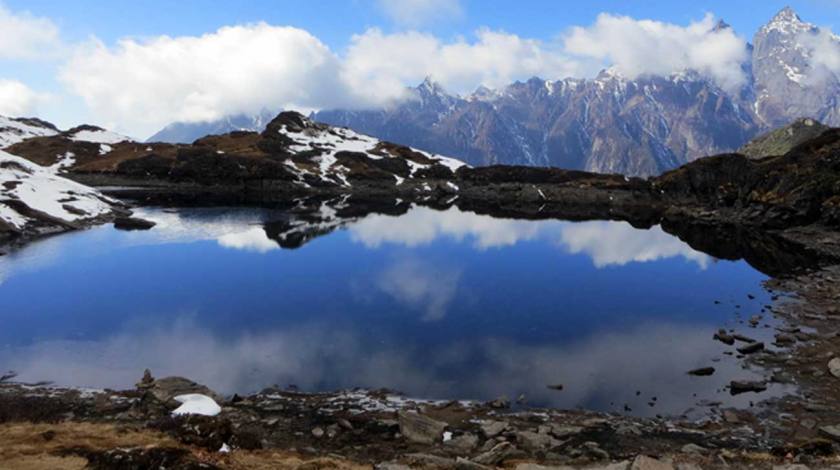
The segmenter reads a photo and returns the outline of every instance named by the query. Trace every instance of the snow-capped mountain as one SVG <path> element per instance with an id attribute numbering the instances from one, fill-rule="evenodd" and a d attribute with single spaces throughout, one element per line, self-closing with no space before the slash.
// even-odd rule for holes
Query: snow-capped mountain
<path id="1" fill-rule="evenodd" d="M 33 137 L 49 136 L 58 134 L 60 131 L 53 125 L 47 122 L 33 118 L 12 118 L 0 116 L 0 149 L 13 145 Z"/>
<path id="2" fill-rule="evenodd" d="M 805 22 L 790 8 L 785 8 L 755 35 L 752 59 L 752 67 L 755 83 L 755 112 L 767 127 L 776 127 L 788 124 L 791 120 L 802 117 L 812 118 L 832 126 L 840 126 L 840 79 L 836 74 L 813 65 L 813 48 L 807 43 L 821 33 L 815 25 Z M 840 51 L 840 38 L 835 38 L 837 50 Z"/>
<path id="3" fill-rule="evenodd" d="M 647 76 L 631 80 L 609 70 L 592 79 L 569 78 L 557 81 L 534 78 L 494 90 L 482 86 L 466 97 L 449 93 L 429 78 L 410 91 L 406 100 L 386 108 L 367 110 L 323 110 L 311 116 L 318 121 L 351 128 L 361 133 L 435 153 L 450 155 L 473 165 L 510 164 L 545 166 L 641 176 L 654 175 L 707 155 L 734 151 L 760 134 L 802 118 L 812 118 L 831 126 L 840 126 L 840 78 L 828 69 L 812 66 L 813 52 L 810 41 L 825 32 L 803 21 L 791 8 L 785 8 L 757 33 L 750 48 L 750 59 L 741 66 L 748 83 L 740 90 L 726 92 L 709 79 L 692 70 L 667 76 Z M 191 142 L 212 129 L 177 125 L 179 130 L 191 129 L 172 141 Z M 258 131 L 264 119 L 239 117 L 261 123 L 253 126 L 220 124 L 225 131 L 240 127 Z M 722 20 L 714 29 L 731 28 Z M 160 133 L 151 140 L 165 140 Z M 840 37 L 835 39 L 840 52 Z"/>
<path id="4" fill-rule="evenodd" d="M 485 88 L 464 99 L 448 95 L 438 86 L 422 85 L 413 91 L 423 99 L 409 100 L 393 109 L 368 111 L 324 111 L 316 114 L 315 119 L 431 151 L 456 156 L 474 165 L 507 164 L 550 166 L 599 172 L 638 175 L 657 174 L 693 159 L 738 147 L 755 135 L 759 128 L 750 113 L 711 82 L 695 74 L 685 74 L 629 80 L 609 71 L 591 80 L 570 79 L 551 81 L 534 78 L 523 83 L 519 82 L 494 92 Z"/>

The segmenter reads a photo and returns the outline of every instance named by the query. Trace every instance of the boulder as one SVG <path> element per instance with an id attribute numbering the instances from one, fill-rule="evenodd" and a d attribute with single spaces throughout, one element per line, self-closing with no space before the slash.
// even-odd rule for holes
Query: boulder
<path id="1" fill-rule="evenodd" d="M 407 411 L 400 411 L 398 416 L 399 420 L 400 433 L 410 441 L 425 444 L 433 444 L 440 441 L 447 424 L 443 422 L 435 420 L 429 417 L 415 412 Z"/>

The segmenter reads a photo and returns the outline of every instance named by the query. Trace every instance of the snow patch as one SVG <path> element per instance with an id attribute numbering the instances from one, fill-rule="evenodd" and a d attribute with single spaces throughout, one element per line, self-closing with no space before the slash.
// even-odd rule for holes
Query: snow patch
<path id="1" fill-rule="evenodd" d="M 131 141 L 131 139 L 127 137 L 110 131 L 102 130 L 82 130 L 73 134 L 70 138 L 71 140 L 79 142 L 88 142 L 104 144 L 115 144 L 127 141 Z"/>
<path id="2" fill-rule="evenodd" d="M 176 416 L 183 415 L 191 415 L 189 414 L 208 416 L 216 416 L 221 413 L 221 407 L 211 398 L 205 395 L 199 394 L 187 394 L 174 397 L 174 399 L 183 404 L 171 413 Z"/>

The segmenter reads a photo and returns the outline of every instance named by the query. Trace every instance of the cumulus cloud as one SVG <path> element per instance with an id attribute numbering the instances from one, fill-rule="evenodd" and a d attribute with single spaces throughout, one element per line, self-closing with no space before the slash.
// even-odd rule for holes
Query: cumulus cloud
<path id="1" fill-rule="evenodd" d="M 79 49 L 60 72 L 61 80 L 74 92 L 83 98 L 88 106 L 103 120 L 116 123 L 138 134 L 152 133 L 171 121 L 195 122 L 211 120 L 238 113 L 256 113 L 265 107 L 277 104 L 289 107 L 315 108 L 340 104 L 345 95 L 336 81 L 337 59 L 325 45 L 306 31 L 290 27 L 278 27 L 260 23 L 251 25 L 227 27 L 199 37 L 159 37 L 144 41 L 123 39 L 112 49 L 97 40 Z"/>
<path id="2" fill-rule="evenodd" d="M 810 68 L 809 79 L 816 81 L 820 81 L 828 76 L 840 74 L 840 36 L 834 35 L 830 29 L 820 29 L 813 33 L 803 33 L 798 39 L 810 52 L 809 56 L 810 60 L 809 64 Z"/>
<path id="3" fill-rule="evenodd" d="M 577 65 L 558 50 L 538 40 L 528 39 L 512 34 L 484 29 L 477 31 L 475 40 L 471 42 L 463 38 L 447 43 L 432 35 L 415 31 L 387 34 L 375 28 L 352 38 L 343 65 L 343 77 L 350 87 L 371 102 L 384 102 L 404 96 L 406 84 L 416 84 L 429 74 L 451 92 L 469 92 L 481 84 L 492 88 L 504 86 L 515 80 L 537 75 L 552 78 L 562 78 L 579 72 Z"/>
<path id="4" fill-rule="evenodd" d="M 25 12 L 12 12 L 0 3 L 0 59 L 44 59 L 56 56 L 56 49 L 60 47 L 59 34 L 59 29 L 53 22 L 46 18 L 37 17 Z"/>
<path id="5" fill-rule="evenodd" d="M 448 18 L 459 17 L 463 14 L 463 10 L 460 0 L 379 0 L 379 4 L 391 19 L 400 24 L 412 26 L 418 26 L 428 22 Z"/>
<path id="6" fill-rule="evenodd" d="M 664 75 L 689 69 L 698 71 L 709 76 L 725 89 L 733 89 L 743 85 L 747 79 L 740 65 L 749 57 L 746 40 L 736 35 L 731 28 L 715 29 L 715 17 L 709 14 L 702 19 L 683 26 L 651 20 L 639 20 L 625 16 L 601 14 L 593 25 L 586 27 L 573 27 L 564 38 L 566 52 L 585 58 L 596 59 L 614 67 L 617 71 L 632 78 L 644 75 Z"/>
<path id="7" fill-rule="evenodd" d="M 17 117 L 34 115 L 36 109 L 39 104 L 47 100 L 47 95 L 36 92 L 23 83 L 13 80 L 6 80 L 0 79 L 0 115 Z"/>

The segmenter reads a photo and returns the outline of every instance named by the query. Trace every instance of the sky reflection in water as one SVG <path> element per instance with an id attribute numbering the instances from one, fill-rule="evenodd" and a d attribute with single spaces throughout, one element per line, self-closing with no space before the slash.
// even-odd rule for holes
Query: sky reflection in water
<path id="1" fill-rule="evenodd" d="M 743 304 L 746 318 L 768 300 L 758 285 L 764 277 L 742 262 L 717 261 L 658 229 L 638 230 L 623 222 L 507 221 L 460 211 L 413 208 L 404 216 L 373 215 L 350 221 L 318 221 L 321 229 L 341 224 L 342 228 L 294 250 L 281 249 L 262 224 L 288 216 L 282 212 L 250 209 L 147 210 L 144 216 L 160 223 L 153 231 L 128 233 L 106 227 L 45 240 L 0 260 L 0 303 L 5 327 L 0 333 L 0 368 L 18 371 L 22 381 L 51 380 L 62 386 L 130 387 L 148 366 L 158 376 L 182 374 L 226 393 L 255 391 L 272 384 L 295 384 L 305 390 L 329 390 L 347 387 L 387 387 L 421 397 L 486 399 L 525 394 L 531 404 L 619 411 L 628 403 L 635 414 L 680 413 L 704 399 L 745 407 L 757 396 L 732 397 L 718 391 L 730 380 L 757 377 L 722 352 L 728 348 L 710 340 L 717 327 L 738 325 L 733 304 Z M 685 371 L 709 364 L 719 369 L 713 377 L 694 378 Z M 771 329 L 748 330 L 752 336 L 769 337 Z M 547 385 L 564 384 L 563 392 L 548 390 Z M 656 395 L 656 407 L 646 405 Z"/>

